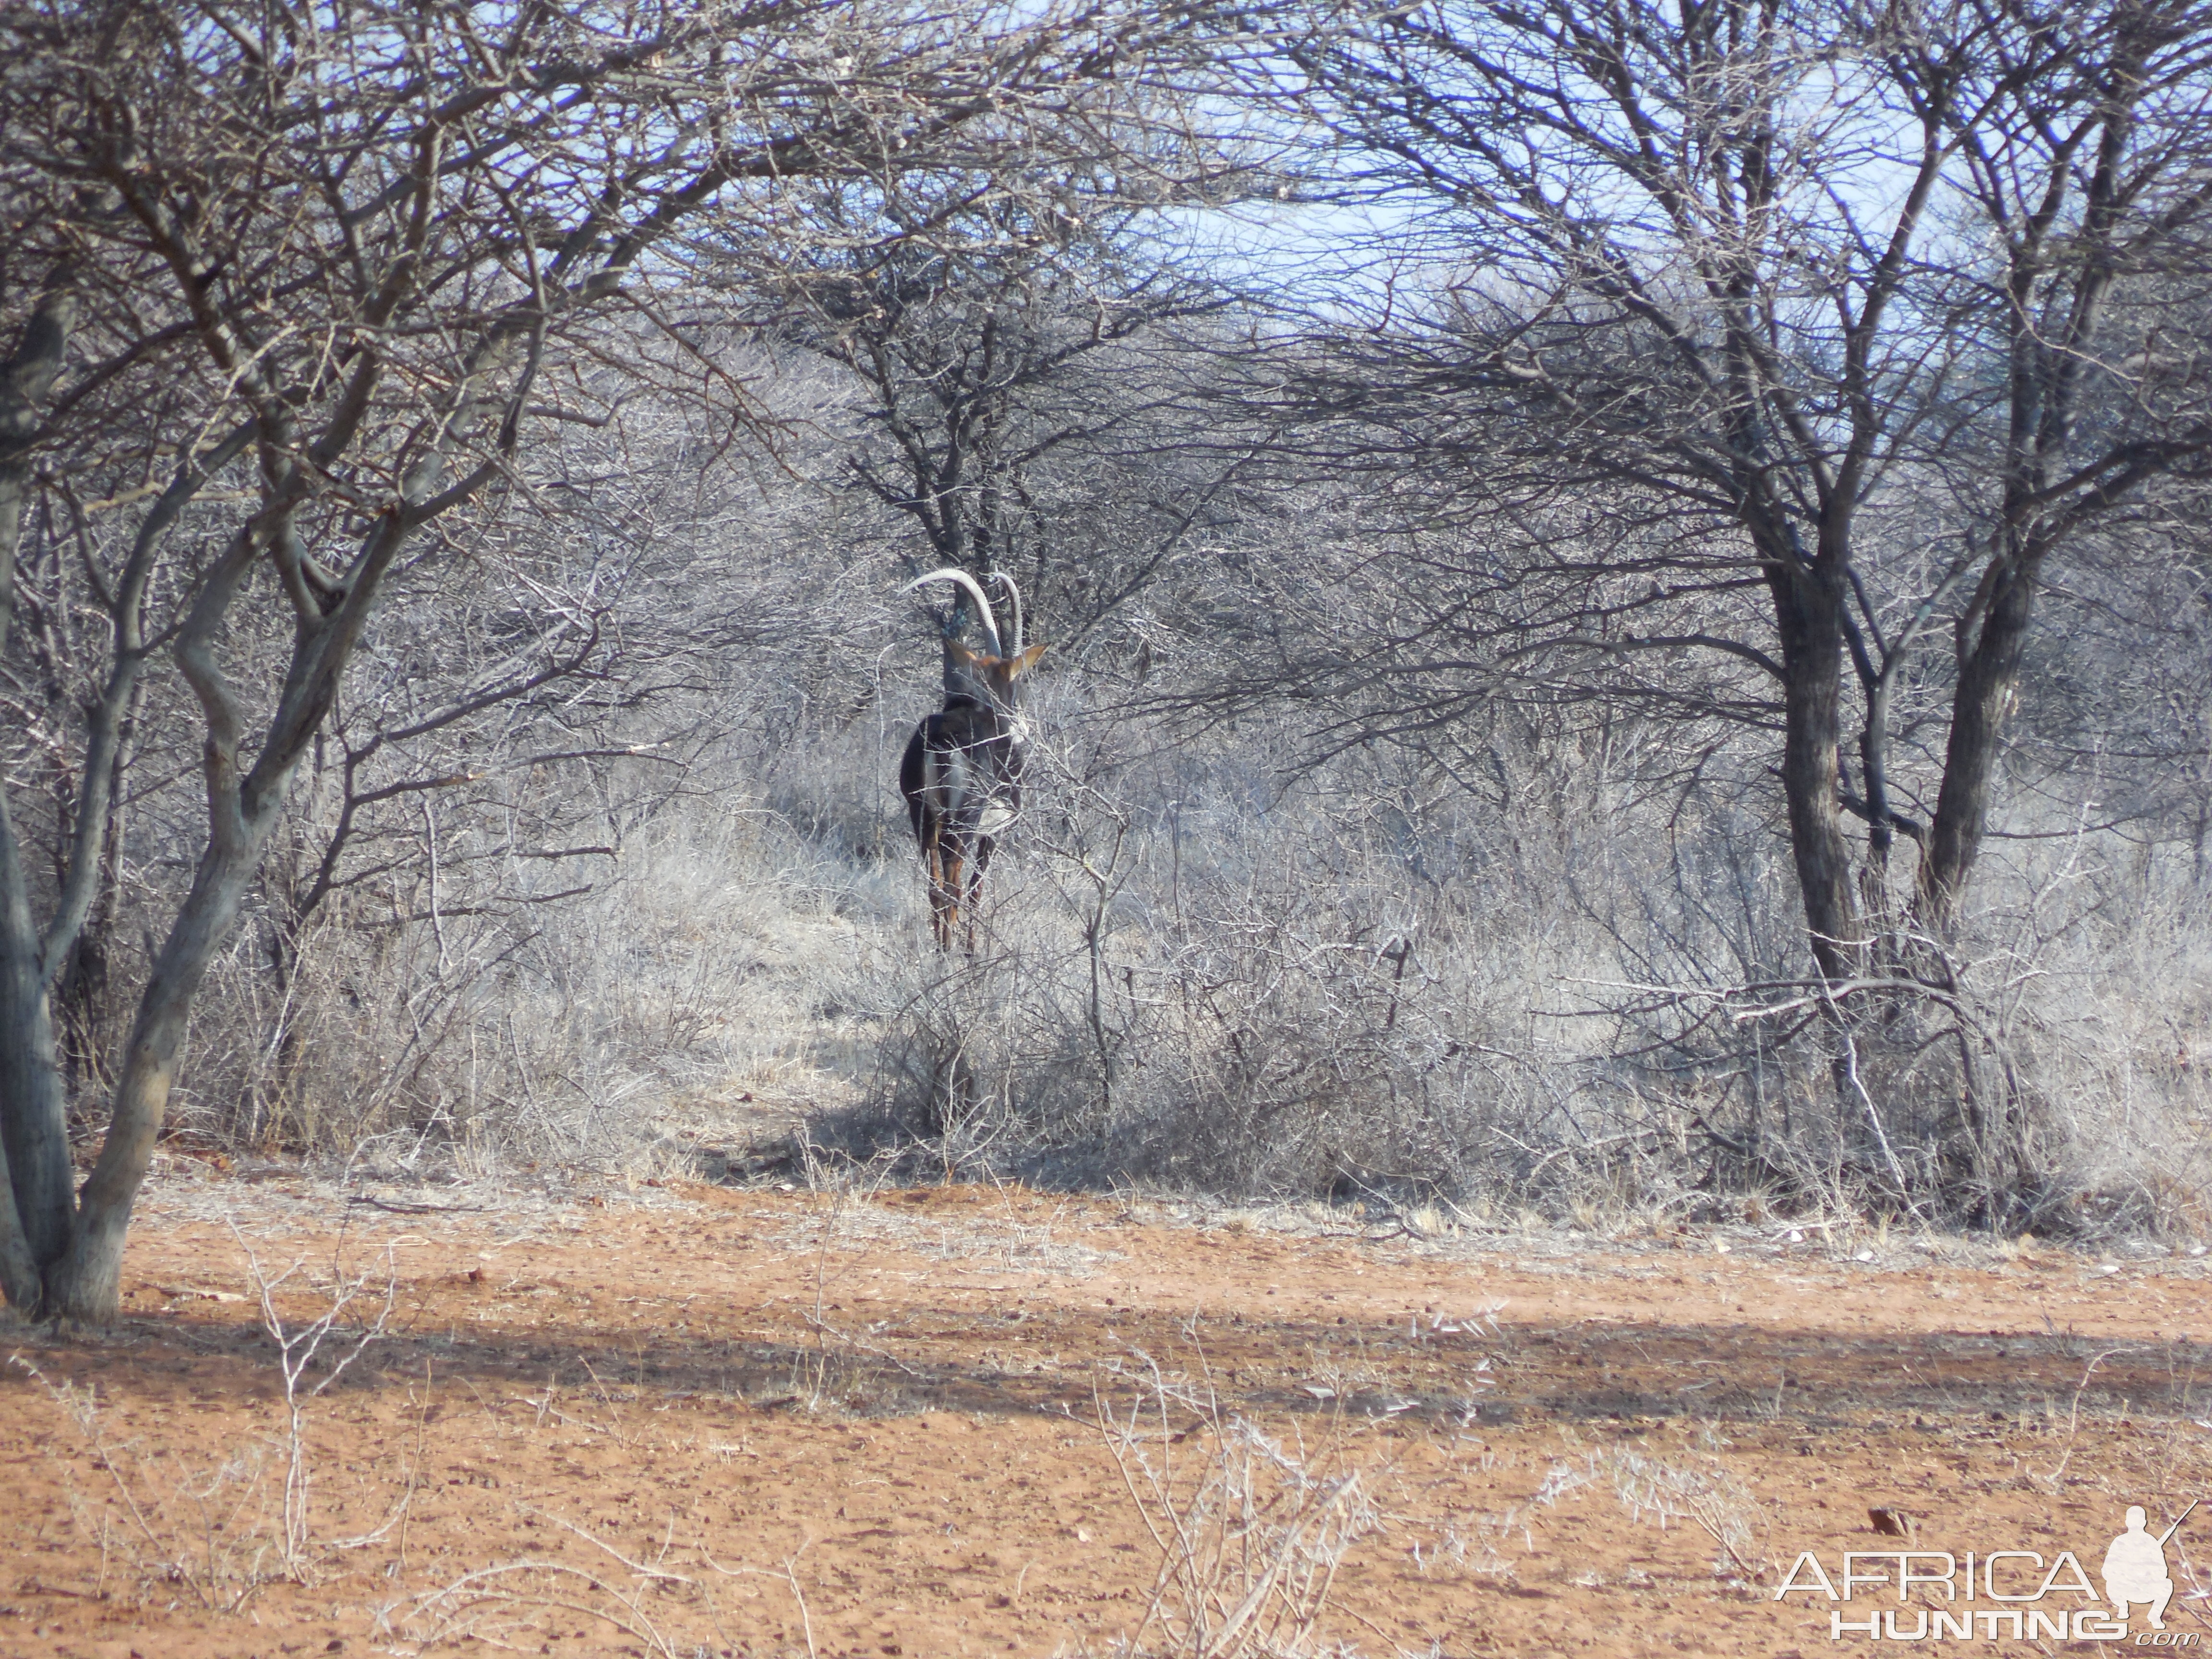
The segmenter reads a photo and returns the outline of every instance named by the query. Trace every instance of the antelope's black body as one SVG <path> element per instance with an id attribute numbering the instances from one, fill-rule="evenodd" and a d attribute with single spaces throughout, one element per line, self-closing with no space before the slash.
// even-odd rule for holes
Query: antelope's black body
<path id="1" fill-rule="evenodd" d="M 949 949 L 964 916 L 969 946 L 974 948 L 974 907 L 996 842 L 1019 812 L 1022 754 L 1015 734 L 1000 712 L 969 698 L 957 696 L 920 722 L 902 757 L 899 783 L 926 865 L 932 905 L 933 934 L 940 946 Z"/>
<path id="2" fill-rule="evenodd" d="M 965 571 L 948 568 L 920 577 L 909 587 L 936 580 L 951 581 L 966 591 L 990 648 L 980 653 L 959 642 L 948 623 L 944 641 L 945 697 L 943 708 L 921 720 L 901 759 L 899 784 L 924 860 L 932 910 L 932 934 L 941 949 L 950 950 L 959 934 L 970 951 L 975 949 L 975 907 L 996 842 L 1013 823 L 1021 805 L 1022 731 L 1015 682 L 1042 655 L 1043 646 L 1023 647 L 1018 591 L 1009 578 L 993 573 L 1012 598 L 1013 646 L 1009 653 L 1001 647 L 996 620 L 980 584 Z"/>

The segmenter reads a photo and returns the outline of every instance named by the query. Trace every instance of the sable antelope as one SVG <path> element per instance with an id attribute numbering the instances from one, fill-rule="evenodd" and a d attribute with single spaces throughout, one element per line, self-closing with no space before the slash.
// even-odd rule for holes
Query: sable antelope
<path id="1" fill-rule="evenodd" d="M 996 838 L 1008 829 L 1019 808 L 1023 757 L 1015 683 L 1042 654 L 1042 644 L 1024 647 L 1019 589 L 1004 573 L 991 572 L 991 580 L 1004 586 L 1011 601 L 1012 646 L 1006 647 L 984 589 L 966 571 L 948 568 L 928 572 L 908 585 L 908 591 L 939 580 L 958 584 L 971 599 L 988 649 L 978 653 L 948 634 L 945 640 L 945 707 L 921 720 L 901 760 L 899 783 L 926 865 L 934 938 L 940 949 L 950 950 L 964 917 L 966 949 L 974 951 L 975 906 Z"/>

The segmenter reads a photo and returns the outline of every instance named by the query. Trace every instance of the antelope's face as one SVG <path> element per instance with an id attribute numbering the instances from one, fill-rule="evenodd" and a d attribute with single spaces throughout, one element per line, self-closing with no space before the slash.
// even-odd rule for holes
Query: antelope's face
<path id="1" fill-rule="evenodd" d="M 1007 657 L 974 650 L 957 641 L 947 641 L 947 650 L 984 701 L 1011 723 L 1016 722 L 1018 702 L 1014 682 L 1035 665 L 1046 647 L 1039 643 Z"/>

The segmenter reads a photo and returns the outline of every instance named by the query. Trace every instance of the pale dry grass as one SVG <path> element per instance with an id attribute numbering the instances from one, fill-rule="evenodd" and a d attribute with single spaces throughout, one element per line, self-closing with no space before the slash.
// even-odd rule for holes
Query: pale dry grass
<path id="1" fill-rule="evenodd" d="M 1118 1640 L 1114 1651 L 1135 1659 L 1293 1659 L 1347 1649 L 1341 1638 L 1328 1634 L 1337 1574 L 1349 1552 L 1381 1525 L 1365 1472 L 1350 1463 L 1340 1440 L 1315 1449 L 1224 1410 L 1208 1383 L 1165 1373 L 1149 1356 L 1137 1355 L 1138 1376 L 1149 1385 L 1121 1408 L 1102 1390 L 1094 1395 L 1095 1420 L 1122 1486 L 1159 1555 L 1139 1624 Z"/>
<path id="2" fill-rule="evenodd" d="M 2007 842 L 1993 853 L 1955 968 L 1980 1085 L 2011 1103 L 2002 1167 L 1959 1174 L 1957 1044 L 1920 1019 L 1886 1053 L 1867 1048 L 1844 1097 L 1820 1034 L 1765 1018 L 1696 1024 L 1734 987 L 1802 975 L 1801 927 L 1786 872 L 1742 806 L 1707 802 L 1695 842 L 1651 836 L 1629 782 L 1569 780 L 1549 817 L 1521 821 L 1501 840 L 1495 816 L 1387 757 L 1352 757 L 1288 781 L 1270 763 L 1267 729 L 1172 748 L 1143 722 L 1101 718 L 1072 676 L 1040 699 L 1030 813 L 991 871 L 976 957 L 929 948 L 919 873 L 890 786 L 908 693 L 888 687 L 836 740 L 728 754 L 729 787 L 654 811 L 594 892 L 531 914 L 526 939 L 495 917 L 379 944 L 374 996 L 317 1039 L 319 1137 L 374 1174 L 499 1176 L 525 1166 L 637 1182 L 681 1176 L 814 1182 L 886 1159 L 901 1176 L 1330 1200 L 1394 1216 L 1413 1235 L 1533 1212 L 1595 1231 L 1778 1212 L 1807 1225 L 1857 1217 L 2094 1235 L 2187 1236 L 2205 1227 L 2212 1099 L 2212 911 L 2172 860 L 2121 863 L 2094 837 Z M 337 934 L 306 997 L 337 1020 L 366 964 Z M 1677 988 L 1671 1004 L 1626 987 Z"/>

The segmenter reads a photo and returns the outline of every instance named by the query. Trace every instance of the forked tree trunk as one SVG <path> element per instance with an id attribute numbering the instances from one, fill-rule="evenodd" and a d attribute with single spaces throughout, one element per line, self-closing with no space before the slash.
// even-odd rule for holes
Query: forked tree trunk
<path id="1" fill-rule="evenodd" d="M 120 1271 L 130 1217 L 159 1135 L 193 1000 L 210 960 L 231 933 L 241 902 L 252 883 L 268 835 L 281 815 L 283 791 L 272 791 L 258 823 L 247 823 L 246 837 L 230 844 L 211 844 L 203 857 L 191 889 L 153 969 L 122 1060 L 109 1124 L 97 1162 L 79 1200 L 75 1231 L 66 1250 L 45 1274 L 45 1309 L 49 1314 L 106 1322 L 118 1310 Z"/>

